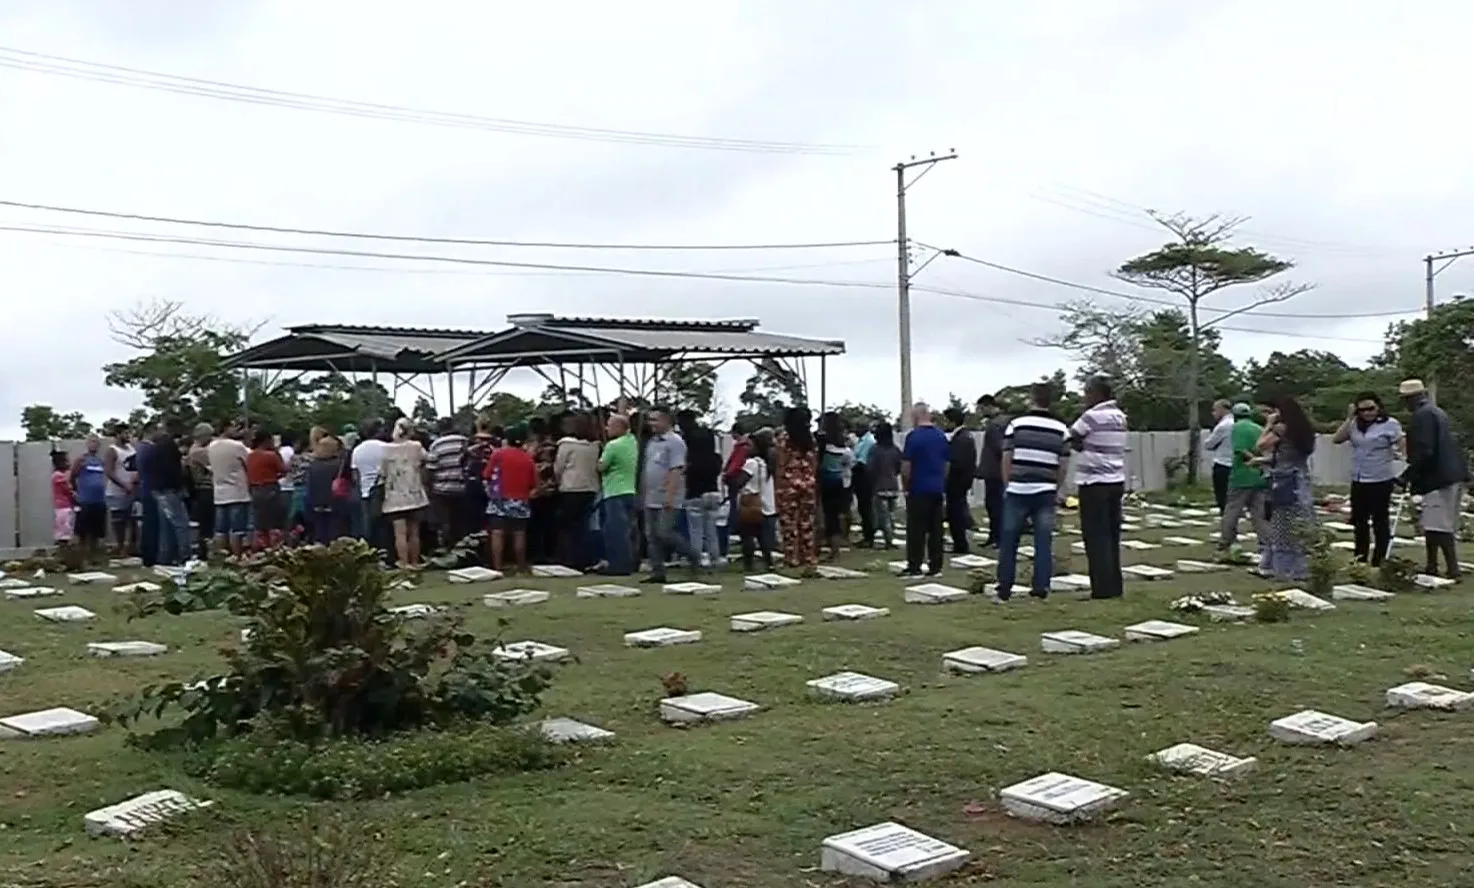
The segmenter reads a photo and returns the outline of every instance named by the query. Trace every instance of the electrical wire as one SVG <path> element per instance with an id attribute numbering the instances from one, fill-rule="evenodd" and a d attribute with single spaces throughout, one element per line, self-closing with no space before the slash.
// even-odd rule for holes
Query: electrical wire
<path id="1" fill-rule="evenodd" d="M 6 200 L 0 200 L 0 207 L 122 220 L 265 233 L 396 242 L 470 246 L 632 251 L 766 251 L 886 246 L 895 244 L 895 238 L 885 240 L 747 244 L 626 244 L 524 241 L 389 234 L 365 232 L 287 227 L 118 212 Z"/>
<path id="2" fill-rule="evenodd" d="M 422 109 L 407 106 L 341 99 L 306 93 L 270 89 L 102 63 L 0 46 L 0 68 L 221 100 L 374 119 L 387 120 L 533 136 L 661 147 L 778 154 L 847 155 L 858 151 L 863 146 L 698 136 L 610 128 L 564 125 Z"/>

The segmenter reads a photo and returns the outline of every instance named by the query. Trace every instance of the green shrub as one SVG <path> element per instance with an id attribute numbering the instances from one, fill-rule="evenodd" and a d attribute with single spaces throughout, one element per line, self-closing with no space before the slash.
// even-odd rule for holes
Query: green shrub
<path id="1" fill-rule="evenodd" d="M 490 775 L 556 768 L 567 761 L 567 750 L 544 739 L 538 731 L 511 727 L 482 726 L 473 728 L 458 725 L 455 729 L 410 731 L 379 739 L 339 738 L 310 744 L 267 729 L 220 742 L 214 747 L 213 757 L 198 759 L 190 770 L 216 785 L 252 793 L 310 797 L 327 800 L 365 799 Z"/>
<path id="2" fill-rule="evenodd" d="M 1305 521 L 1296 526 L 1296 534 L 1306 548 L 1309 566 L 1309 594 L 1329 599 L 1342 565 L 1341 560 L 1332 546 L 1334 538 L 1330 531 L 1322 527 L 1316 521 Z"/>
<path id="3" fill-rule="evenodd" d="M 1404 558 L 1394 556 L 1384 559 L 1378 571 L 1377 584 L 1380 589 L 1396 594 L 1418 591 L 1416 578 L 1421 572 L 1417 565 Z"/>
<path id="4" fill-rule="evenodd" d="M 236 736 L 267 722 L 281 735 L 310 743 L 322 738 L 359 735 L 378 736 L 413 727 L 444 724 L 468 718 L 504 725 L 535 708 L 552 675 L 545 666 L 500 661 L 491 655 L 495 643 L 484 643 L 464 630 L 461 615 L 450 613 L 411 622 L 388 611 L 390 575 L 381 568 L 377 551 L 357 540 L 340 540 L 328 547 L 311 546 L 272 553 L 262 565 L 213 569 L 137 602 L 136 613 L 179 613 L 221 607 L 244 619 L 249 638 L 242 648 L 223 651 L 228 672 L 202 682 L 153 684 L 104 713 L 109 720 L 130 728 L 146 717 L 181 708 L 185 718 L 151 738 L 162 743 L 199 743 L 220 736 Z"/>
<path id="5" fill-rule="evenodd" d="M 217 858 L 209 866 L 208 884 L 214 888 L 386 888 L 400 884 L 382 834 L 369 825 L 328 818 L 320 811 L 311 811 L 262 828 L 239 829 L 228 834 Z"/>
<path id="6" fill-rule="evenodd" d="M 1291 613 L 1291 605 L 1289 599 L 1280 592 L 1267 592 L 1254 595 L 1252 599 L 1255 621 L 1262 623 L 1277 623 L 1289 621 Z"/>

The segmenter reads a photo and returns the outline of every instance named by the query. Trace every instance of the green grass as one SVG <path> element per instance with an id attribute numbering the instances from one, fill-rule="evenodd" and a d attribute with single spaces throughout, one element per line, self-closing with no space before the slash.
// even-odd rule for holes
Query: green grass
<path id="1" fill-rule="evenodd" d="M 381 833 L 399 884 L 617 888 L 676 873 L 708 888 L 782 888 L 847 884 L 817 870 L 819 841 L 828 835 L 891 818 L 973 851 L 972 864 L 943 884 L 1009 886 L 1442 886 L 1465 884 L 1474 868 L 1474 831 L 1468 819 L 1474 788 L 1474 715 L 1386 712 L 1382 694 L 1420 663 L 1464 686 L 1472 658 L 1466 590 L 1403 596 L 1385 604 L 1349 602 L 1324 615 L 1296 612 L 1286 625 L 1238 626 L 1207 623 L 1196 637 L 1082 657 L 1040 655 L 1039 632 L 1073 627 L 1109 635 L 1140 619 L 1173 618 L 1166 603 L 1194 590 L 1229 589 L 1241 597 L 1273 586 L 1238 571 L 1130 584 L 1122 602 L 1092 602 L 1071 594 L 995 607 L 981 598 L 935 607 L 903 604 L 898 578 L 810 582 L 782 592 L 745 592 L 734 575 L 718 597 L 693 598 L 650 591 L 637 599 L 575 599 L 572 580 L 534 581 L 555 593 L 549 603 L 511 610 L 507 640 L 532 639 L 572 648 L 579 660 L 563 667 L 542 714 L 583 719 L 618 732 L 615 746 L 585 751 L 564 770 L 481 780 L 362 803 L 323 806 Z M 183 777 L 172 760 L 125 746 L 122 732 L 0 745 L 0 886 L 209 885 L 208 866 L 228 824 L 275 825 L 308 803 L 227 792 Z M 82 588 L 47 602 L 85 604 L 101 614 L 91 625 L 51 626 L 34 619 L 31 602 L 0 602 L 0 647 L 28 660 L 0 682 L 0 710 L 7 714 L 63 704 L 83 709 L 152 680 L 206 674 L 237 635 L 228 615 L 158 616 L 129 625 L 111 609 L 110 591 Z M 1052 769 L 1124 787 L 1133 796 L 1106 822 L 1072 829 L 1010 821 L 996 803 L 999 788 Z M 217 810 L 131 844 L 83 837 L 83 812 L 164 786 L 215 799 Z M 749 720 L 680 730 L 662 725 L 655 712 L 663 673 L 683 671 L 695 690 L 715 690 L 760 702 L 766 709 Z M 1306 707 L 1383 723 L 1378 739 L 1350 750 L 1297 748 L 1270 741 L 1267 722 Z M 1174 776 L 1147 767 L 1143 756 L 1182 740 L 1260 759 L 1259 770 L 1231 784 Z M 901 682 L 909 693 L 889 703 L 859 706 L 811 701 L 804 680 L 849 668 Z M 1027 668 L 999 676 L 955 677 L 940 672 L 941 653 L 976 643 L 1028 654 Z M 501 612 L 479 605 L 479 595 L 510 585 L 450 586 L 430 578 L 400 600 L 465 604 L 474 630 L 492 635 Z M 181 649 L 156 659 L 101 661 L 84 657 L 84 642 L 133 638 L 166 642 Z M 626 649 L 621 633 L 662 625 L 703 630 L 702 643 L 666 649 Z M 801 612 L 804 624 L 749 635 L 728 632 L 728 615 L 761 608 Z M 890 617 L 862 622 L 822 622 L 819 608 L 848 601 L 890 607 Z M 1208 548 L 1166 547 L 1126 559 L 1168 565 L 1177 557 L 1208 558 Z M 1137 534 L 1206 536 L 1207 527 Z"/>

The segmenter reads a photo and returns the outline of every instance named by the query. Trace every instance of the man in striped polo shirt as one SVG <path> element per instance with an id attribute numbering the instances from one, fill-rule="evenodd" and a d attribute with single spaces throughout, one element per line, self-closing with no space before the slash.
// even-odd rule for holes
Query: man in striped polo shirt
<path id="1" fill-rule="evenodd" d="M 1119 598 L 1123 593 L 1120 551 L 1128 425 L 1126 416 L 1114 399 L 1109 380 L 1095 376 L 1085 385 L 1084 398 L 1087 408 L 1070 429 L 1071 446 L 1081 454 L 1077 464 L 1076 481 L 1078 491 L 1080 524 L 1087 556 L 1092 599 Z"/>
<path id="2" fill-rule="evenodd" d="M 1002 475 L 1006 482 L 999 550 L 998 584 L 994 600 L 1002 603 L 1010 599 L 1016 574 L 1018 548 L 1025 521 L 1033 522 L 1034 566 L 1031 596 L 1042 599 L 1048 596 L 1051 581 L 1053 536 L 1060 482 L 1067 474 L 1069 448 L 1067 427 L 1050 412 L 1054 392 L 1048 384 L 1040 383 L 1030 387 L 1030 408 L 1009 422 L 1004 434 Z"/>

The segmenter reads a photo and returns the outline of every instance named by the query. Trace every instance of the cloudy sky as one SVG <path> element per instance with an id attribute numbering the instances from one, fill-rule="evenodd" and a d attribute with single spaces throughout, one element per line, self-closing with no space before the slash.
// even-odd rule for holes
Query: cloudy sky
<path id="1" fill-rule="evenodd" d="M 1105 271 L 1162 240 L 1141 209 L 1247 215 L 1242 240 L 1298 261 L 1293 277 L 1319 288 L 1272 311 L 1311 317 L 1240 316 L 1227 324 L 1226 351 L 1236 360 L 1310 346 L 1360 361 L 1378 350 L 1386 315 L 1422 307 L 1422 255 L 1473 242 L 1474 180 L 1458 111 L 1474 67 L 1466 46 L 1474 15 L 1468 4 L 1233 0 L 1186 5 L 1158 0 L 1067 2 L 820 0 L 525 4 L 430 0 L 409 6 L 377 0 L 6 0 L 0 21 L 0 200 L 264 225 L 492 239 L 671 244 L 882 240 L 895 236 L 893 163 L 912 155 L 955 148 L 961 157 L 938 167 L 911 192 L 911 237 L 1036 273 L 1119 290 Z M 320 322 L 497 328 L 515 311 L 675 317 L 759 317 L 767 330 L 847 341 L 848 355 L 830 365 L 829 398 L 897 404 L 896 299 L 887 289 L 555 273 L 0 230 L 5 327 L 0 355 L 0 437 L 16 434 L 21 406 L 39 402 L 101 418 L 127 412 L 135 397 L 103 386 L 99 365 L 128 355 L 107 336 L 106 313 L 154 297 L 235 322 L 281 325 Z M 916 395 L 936 400 L 1030 380 L 1067 358 L 1023 342 L 1055 329 L 1058 305 L 1077 292 L 954 259 L 937 259 L 916 283 L 972 295 L 915 294 Z M 402 250 L 511 261 L 733 272 L 886 285 L 894 281 L 894 247 L 708 253 L 413 247 Z M 188 95 L 36 70 L 57 64 L 15 50 L 275 90 L 564 127 L 561 137 L 528 136 L 520 125 L 450 127 Z M 0 226 L 141 232 L 347 250 L 383 249 L 370 242 L 220 232 L 0 207 Z M 568 135 L 567 126 L 853 148 L 842 152 L 709 150 Z M 1474 260 L 1464 260 L 1438 278 L 1442 297 L 1474 288 Z M 729 402 L 745 374 L 737 368 L 722 377 Z M 1213 304 L 1230 309 L 1253 295 L 1226 293 Z M 529 394 L 542 386 L 530 375 L 508 383 Z"/>

